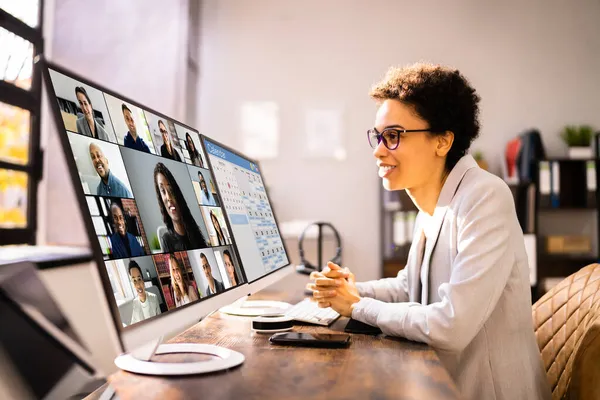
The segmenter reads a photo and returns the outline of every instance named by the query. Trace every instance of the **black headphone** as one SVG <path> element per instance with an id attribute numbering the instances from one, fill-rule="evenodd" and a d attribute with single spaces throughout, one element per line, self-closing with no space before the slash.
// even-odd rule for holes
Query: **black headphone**
<path id="1" fill-rule="evenodd" d="M 340 235 L 333 225 L 327 222 L 316 222 L 310 224 L 304 229 L 299 238 L 299 253 L 301 261 L 301 264 L 296 267 L 297 272 L 298 272 L 310 275 L 311 272 L 316 271 L 321 271 L 322 267 L 322 245 L 323 239 L 322 230 L 323 226 L 327 226 L 333 231 L 336 241 L 336 254 L 330 261 L 339 265 L 341 265 L 342 255 L 342 247 Z M 309 228 L 315 225 L 318 227 L 318 234 L 317 238 L 318 254 L 317 266 L 313 265 L 308 261 L 305 258 L 303 246 L 304 237 Z"/>

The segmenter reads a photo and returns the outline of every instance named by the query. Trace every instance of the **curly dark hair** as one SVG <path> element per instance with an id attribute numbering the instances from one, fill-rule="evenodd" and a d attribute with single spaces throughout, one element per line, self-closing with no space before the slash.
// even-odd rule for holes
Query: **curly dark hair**
<path id="1" fill-rule="evenodd" d="M 157 199 L 164 223 L 170 231 L 174 232 L 174 225 L 163 202 L 156 178 L 158 174 L 162 174 L 166 179 L 171 187 L 176 201 L 181 211 L 181 215 L 186 234 L 193 248 L 204 248 L 208 246 L 204 237 L 194 219 L 182 193 L 180 188 L 171 172 L 162 162 L 156 164 L 154 171 L 154 183 Z"/>
<path id="2" fill-rule="evenodd" d="M 478 137 L 480 129 L 478 105 L 480 98 L 468 81 L 458 70 L 443 66 L 424 63 L 418 63 L 405 67 L 391 67 L 382 81 L 373 86 L 369 94 L 374 99 L 379 102 L 389 99 L 395 99 L 413 107 L 418 116 L 428 122 L 433 135 L 441 135 L 448 131 L 454 132 L 454 140 L 451 148 L 447 155 L 445 166 L 448 171 L 452 170 L 461 157 L 465 155 L 474 139 Z"/>

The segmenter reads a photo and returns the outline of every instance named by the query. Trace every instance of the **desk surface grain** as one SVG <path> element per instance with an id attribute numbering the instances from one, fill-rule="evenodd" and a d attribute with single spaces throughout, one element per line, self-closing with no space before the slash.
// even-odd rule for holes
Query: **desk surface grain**
<path id="1" fill-rule="evenodd" d="M 460 398 L 456 387 L 434 351 L 427 345 L 381 335 L 375 337 L 357 334 L 352 334 L 352 343 L 348 349 L 332 349 L 304 348 L 272 345 L 268 342 L 269 334 L 259 334 L 251 331 L 250 318 L 233 316 L 216 313 L 172 339 L 172 343 L 187 342 L 215 344 L 241 352 L 247 358 L 242 365 L 231 370 L 205 375 L 163 378 L 139 375 L 121 371 L 109 376 L 109 381 L 121 400 L 145 398 L 186 399 L 191 398 L 226 399 L 455 399 Z M 275 299 L 296 302 L 302 299 L 302 289 L 308 280 L 302 276 L 292 275 L 270 288 L 251 297 L 258 299 Z M 328 333 L 342 332 L 348 318 L 340 318 L 328 328 L 309 325 L 296 325 L 293 331 Z M 155 361 L 197 361 L 203 355 L 165 355 L 154 357 Z"/>

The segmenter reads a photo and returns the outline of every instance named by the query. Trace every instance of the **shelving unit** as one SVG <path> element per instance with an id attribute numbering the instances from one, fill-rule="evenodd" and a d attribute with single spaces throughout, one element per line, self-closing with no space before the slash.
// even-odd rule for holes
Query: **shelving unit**
<path id="1" fill-rule="evenodd" d="M 405 191 L 388 191 L 381 187 L 381 217 L 382 240 L 381 239 L 382 269 L 383 277 L 395 277 L 399 271 L 405 267 L 412 239 L 412 227 L 410 221 L 413 217 L 416 217 L 417 209 Z M 399 219 L 405 218 L 403 230 L 403 234 L 394 236 L 394 224 L 402 224 Z"/>
<path id="2" fill-rule="evenodd" d="M 576 159 L 554 158 L 540 161 L 539 169 L 540 173 L 537 177 L 538 186 L 536 206 L 537 261 L 537 284 L 534 288 L 534 300 L 544 294 L 542 284 L 546 278 L 556 278 L 565 277 L 592 263 L 598 262 L 598 253 L 600 246 L 600 225 L 599 200 L 597 184 L 599 176 L 598 171 L 598 159 Z M 548 251 L 546 238 L 550 235 L 581 235 L 590 237 L 591 246 L 590 251 L 585 253 L 556 253 Z"/>

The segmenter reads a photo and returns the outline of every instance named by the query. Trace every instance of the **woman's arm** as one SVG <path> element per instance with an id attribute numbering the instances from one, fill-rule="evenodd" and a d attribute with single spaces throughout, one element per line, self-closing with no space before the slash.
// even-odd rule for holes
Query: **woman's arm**
<path id="1" fill-rule="evenodd" d="M 397 303 L 409 301 L 408 291 L 407 268 L 406 266 L 405 268 L 398 272 L 397 277 L 393 278 L 387 278 L 364 282 L 357 282 L 356 287 L 361 297 L 367 297 L 379 300 L 385 302 L 392 302 Z"/>
<path id="2" fill-rule="evenodd" d="M 512 197 L 507 187 L 498 187 L 493 190 L 482 190 L 464 201 L 461 207 L 465 211 L 463 216 L 459 209 L 458 249 L 449 283 L 441 284 L 437 291 L 442 301 L 427 305 L 416 303 L 387 304 L 377 300 L 365 298 L 353 305 L 352 318 L 380 327 L 384 333 L 426 343 L 443 350 L 459 351 L 468 345 L 479 331 L 494 309 L 505 287 L 514 264 L 514 252 L 510 245 L 509 232 L 515 212 Z"/>

